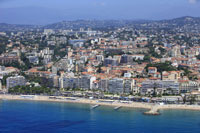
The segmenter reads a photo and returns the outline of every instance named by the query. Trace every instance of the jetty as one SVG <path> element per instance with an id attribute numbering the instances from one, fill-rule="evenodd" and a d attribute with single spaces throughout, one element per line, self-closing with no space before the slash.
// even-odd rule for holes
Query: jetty
<path id="1" fill-rule="evenodd" d="M 148 111 L 143 113 L 146 115 L 160 115 L 159 110 L 160 109 L 156 106 L 154 106 Z"/>
<path id="2" fill-rule="evenodd" d="M 116 110 L 117 110 L 121 108 L 123 106 L 118 106 L 113 109 Z"/>
<path id="3" fill-rule="evenodd" d="M 93 109 L 94 109 L 100 106 L 101 105 L 95 105 L 90 108 Z"/>

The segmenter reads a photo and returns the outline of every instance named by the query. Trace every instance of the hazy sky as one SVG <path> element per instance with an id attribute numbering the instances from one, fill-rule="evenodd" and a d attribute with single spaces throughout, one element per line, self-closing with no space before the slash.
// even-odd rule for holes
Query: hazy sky
<path id="1" fill-rule="evenodd" d="M 65 20 L 88 19 L 149 19 L 153 20 L 166 19 L 174 18 L 184 16 L 200 16 L 200 0 L 0 0 L 0 23 L 2 22 L 20 24 L 47 24 L 61 21 Z"/>

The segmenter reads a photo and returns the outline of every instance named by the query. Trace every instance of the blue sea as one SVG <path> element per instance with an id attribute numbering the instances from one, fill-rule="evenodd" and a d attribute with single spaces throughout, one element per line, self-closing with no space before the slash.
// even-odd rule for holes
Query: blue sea
<path id="1" fill-rule="evenodd" d="M 200 133 L 200 112 L 198 111 L 169 110 L 161 111 L 161 115 L 157 116 L 147 116 L 142 114 L 147 110 L 142 109 L 138 109 L 122 108 L 116 111 L 111 107 L 101 106 L 95 109 L 90 109 L 91 105 L 83 104 L 59 103 L 45 102 L 23 101 L 16 101 L 2 100 L 0 103 L 0 132 L 3 133 L 43 133 L 114 133 L 155 133 Z"/>

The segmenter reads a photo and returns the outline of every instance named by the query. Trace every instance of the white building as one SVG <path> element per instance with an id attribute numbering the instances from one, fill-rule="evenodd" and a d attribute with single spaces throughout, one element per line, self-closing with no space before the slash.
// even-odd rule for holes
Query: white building
<path id="1" fill-rule="evenodd" d="M 26 85 L 26 81 L 24 77 L 22 76 L 15 76 L 13 77 L 9 77 L 6 79 L 6 83 L 7 89 L 17 86 L 25 86 Z"/>
<path id="2" fill-rule="evenodd" d="M 54 34 L 55 33 L 54 30 L 50 29 L 44 29 L 44 34 L 47 35 Z"/>
<path id="3" fill-rule="evenodd" d="M 0 66 L 0 72 L 3 71 L 5 71 L 5 66 Z"/>
<path id="4" fill-rule="evenodd" d="M 70 89 L 75 88 L 79 88 L 87 90 L 92 89 L 93 85 L 93 83 L 96 79 L 96 77 L 88 75 L 84 75 L 80 77 L 73 77 L 69 78 L 71 77 L 66 77 L 60 78 L 60 88 L 72 88 Z"/>
<path id="5" fill-rule="evenodd" d="M 0 90 L 2 90 L 2 83 L 0 79 Z"/>
<path id="6" fill-rule="evenodd" d="M 130 73 L 124 73 L 124 77 L 127 78 L 131 78 L 132 74 Z"/>
<path id="7" fill-rule="evenodd" d="M 167 93 L 170 94 L 168 93 L 173 94 L 179 94 L 179 83 L 176 83 L 178 82 L 167 80 L 169 81 L 165 80 L 167 81 L 157 80 L 147 80 L 143 82 L 142 81 L 142 86 L 140 90 L 140 93 L 143 94 L 152 94 L 154 91 L 155 88 L 156 93 L 159 94 Z M 170 93 L 169 91 L 170 89 Z"/>
<path id="8" fill-rule="evenodd" d="M 128 79 L 124 79 L 124 93 L 128 93 L 132 92 L 133 88 L 135 83 L 133 79 L 126 78 Z"/>
<path id="9" fill-rule="evenodd" d="M 60 78 L 60 86 L 59 84 L 60 88 L 71 88 L 71 89 L 75 88 L 79 88 L 79 78 L 75 77 L 64 77 Z"/>
<path id="10" fill-rule="evenodd" d="M 102 55 L 97 55 L 96 57 L 98 62 L 99 61 L 100 62 L 104 60 L 104 56 Z"/>
<path id="11" fill-rule="evenodd" d="M 136 60 L 143 60 L 144 59 L 144 55 L 132 55 L 132 58 Z"/>
<path id="12" fill-rule="evenodd" d="M 114 78 L 114 79 L 109 80 L 108 85 L 108 91 L 111 93 L 123 93 L 124 91 L 124 84 L 122 83 L 124 83 L 123 79 L 118 78 Z"/>
<path id="13" fill-rule="evenodd" d="M 85 90 L 92 89 L 92 85 L 94 80 L 95 82 L 96 78 L 89 75 L 88 77 L 88 75 L 84 75 L 83 77 L 82 75 L 79 81 L 79 84 L 80 88 L 85 89 Z"/>
<path id="14" fill-rule="evenodd" d="M 103 79 L 101 79 L 98 83 L 98 89 L 102 91 L 108 91 L 108 83 L 109 79 L 107 78 Z"/>

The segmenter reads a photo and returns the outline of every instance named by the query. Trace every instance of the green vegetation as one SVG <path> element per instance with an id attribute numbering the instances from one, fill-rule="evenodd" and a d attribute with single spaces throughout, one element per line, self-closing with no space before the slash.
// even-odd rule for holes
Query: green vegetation
<path id="1" fill-rule="evenodd" d="M 0 64 L 1 65 L 2 65 L 6 67 L 14 67 L 19 69 L 23 71 L 27 70 L 31 68 L 29 65 L 23 64 L 25 65 L 18 63 L 20 62 L 11 62 L 13 63 Z"/>
<path id="2" fill-rule="evenodd" d="M 145 61 L 142 60 L 133 58 L 133 61 L 138 63 L 139 64 L 143 64 L 141 63 Z"/>
<path id="3" fill-rule="evenodd" d="M 144 60 L 142 61 L 146 62 L 150 62 L 150 60 L 151 56 L 146 54 L 145 53 Z"/>
<path id="4" fill-rule="evenodd" d="M 160 55 L 156 52 L 154 47 L 150 47 L 149 50 L 150 50 L 149 53 L 152 57 L 158 58 L 162 58 L 162 55 Z"/>
<path id="5" fill-rule="evenodd" d="M 178 67 L 178 70 L 183 70 L 184 71 L 183 75 L 189 77 L 191 73 L 191 71 L 188 71 L 190 70 L 186 67 Z"/>
<path id="6" fill-rule="evenodd" d="M 199 61 L 200 59 L 200 54 L 197 56 L 196 57 Z"/>
<path id="7" fill-rule="evenodd" d="M 31 76 L 25 76 L 25 77 L 28 81 L 38 83 L 43 86 L 46 87 L 53 87 L 53 80 L 49 79 L 45 77 L 41 77 Z"/>
<path id="8" fill-rule="evenodd" d="M 31 68 L 31 64 L 28 59 L 27 59 L 25 54 L 23 53 L 21 53 L 21 59 L 24 63 L 25 64 L 20 66 L 22 70 L 27 70 Z"/>
<path id="9" fill-rule="evenodd" d="M 159 63 L 151 64 L 147 64 L 146 68 L 145 68 L 147 72 L 148 70 L 148 68 L 151 67 L 156 67 L 159 73 L 160 71 L 162 73 L 164 71 L 173 71 L 178 70 L 170 64 L 172 63 L 170 62 L 167 62 L 163 63 Z"/>
<path id="10" fill-rule="evenodd" d="M 160 47 L 159 48 L 159 49 L 161 53 L 161 55 L 163 55 L 167 52 L 166 51 L 164 48 Z"/>
<path id="11" fill-rule="evenodd" d="M 6 84 L 6 79 L 11 76 L 13 75 L 5 75 L 4 77 L 3 75 L 2 84 L 4 87 Z"/>
<path id="12" fill-rule="evenodd" d="M 31 82 L 35 82 L 41 84 L 42 82 L 42 77 L 29 76 L 25 75 L 25 78 Z"/>
<path id="13" fill-rule="evenodd" d="M 46 94 L 51 95 L 55 92 L 49 88 L 45 87 L 37 87 L 23 86 L 17 86 L 13 88 L 10 88 L 8 91 L 8 93 L 13 94 L 20 94 L 29 95 L 42 94 Z"/>
<path id="14" fill-rule="evenodd" d="M 5 37 L 0 36 L 0 54 L 4 53 L 6 50 L 6 46 L 8 43 L 8 39 L 9 38 Z"/>
<path id="15" fill-rule="evenodd" d="M 191 97 L 190 95 L 188 99 L 191 105 L 195 103 L 197 100 L 196 101 L 196 96 L 195 95 L 191 95 Z"/>
<path id="16" fill-rule="evenodd" d="M 103 67 L 103 65 L 100 65 L 96 67 L 98 68 L 97 71 L 99 73 L 103 72 L 102 71 L 101 67 Z"/>
<path id="17" fill-rule="evenodd" d="M 114 51 L 105 51 L 104 54 L 106 58 L 110 56 L 112 57 L 116 55 L 121 55 L 126 54 L 122 51 L 118 50 Z"/>
<path id="18" fill-rule="evenodd" d="M 69 46 L 68 43 L 67 44 L 63 44 L 56 46 L 50 46 L 50 49 L 54 50 L 54 54 L 53 59 L 55 61 L 58 59 L 55 57 L 59 57 L 62 58 L 67 55 L 67 52 L 66 47 Z M 66 50 L 61 50 L 61 49 L 65 49 Z"/>

